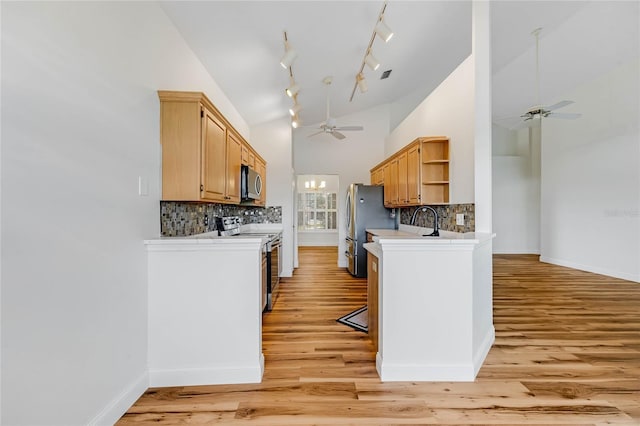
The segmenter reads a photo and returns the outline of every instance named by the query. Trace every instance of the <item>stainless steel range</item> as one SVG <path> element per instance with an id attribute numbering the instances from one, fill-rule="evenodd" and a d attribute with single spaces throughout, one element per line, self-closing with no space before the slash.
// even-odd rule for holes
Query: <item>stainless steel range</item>
<path id="1" fill-rule="evenodd" d="M 216 227 L 220 236 L 236 236 L 240 237 L 245 236 L 259 237 L 266 240 L 263 249 L 266 256 L 266 294 L 265 311 L 271 311 L 279 294 L 279 280 L 282 268 L 282 262 L 280 254 L 282 232 L 241 231 L 241 218 L 238 216 L 228 216 L 226 217 L 216 217 Z"/>

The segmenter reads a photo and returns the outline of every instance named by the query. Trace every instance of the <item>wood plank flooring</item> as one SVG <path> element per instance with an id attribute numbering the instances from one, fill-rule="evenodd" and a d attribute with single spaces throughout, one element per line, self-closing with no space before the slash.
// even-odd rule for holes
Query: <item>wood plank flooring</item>
<path id="1" fill-rule="evenodd" d="M 155 388 L 149 389 L 121 419 L 117 425 L 142 424 L 307 425 L 454 424 L 602 425 L 607 424 L 640 425 L 640 284 L 538 262 L 533 255 L 494 255 L 494 317 L 496 340 L 475 383 L 404 382 L 400 383 L 381 383 L 376 372 L 372 346 L 366 334 L 337 323 L 336 319 L 366 303 L 366 280 L 353 278 L 343 269 L 337 267 L 337 248 L 303 248 L 299 249 L 300 265 L 293 277 L 283 280 L 281 295 L 273 311 L 263 316 L 263 350 L 266 360 L 263 382 L 259 384 Z"/>

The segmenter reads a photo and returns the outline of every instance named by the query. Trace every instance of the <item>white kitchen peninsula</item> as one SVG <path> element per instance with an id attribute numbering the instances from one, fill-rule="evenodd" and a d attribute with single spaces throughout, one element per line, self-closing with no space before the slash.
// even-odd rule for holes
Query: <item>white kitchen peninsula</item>
<path id="1" fill-rule="evenodd" d="M 262 299 L 261 295 L 262 259 L 262 246 L 265 241 L 262 237 L 220 237 L 215 232 L 189 237 L 168 237 L 145 241 L 148 255 L 148 362 L 150 387 L 216 384 L 261 383 L 264 367 L 264 357 L 262 353 Z"/>
<path id="2" fill-rule="evenodd" d="M 473 381 L 477 374 L 495 338 L 492 313 L 492 234 L 441 232 L 441 237 L 422 237 L 422 233 L 431 233 L 430 229 L 401 225 L 399 231 L 366 229 L 374 235 L 374 242 L 365 244 L 365 248 L 378 259 L 378 314 L 379 334 L 376 367 L 382 381 Z"/>

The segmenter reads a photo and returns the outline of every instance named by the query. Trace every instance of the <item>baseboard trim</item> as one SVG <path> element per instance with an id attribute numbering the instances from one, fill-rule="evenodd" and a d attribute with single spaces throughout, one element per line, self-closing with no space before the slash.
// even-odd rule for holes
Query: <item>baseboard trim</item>
<path id="1" fill-rule="evenodd" d="M 501 248 L 496 248 L 494 243 L 493 252 L 493 254 L 526 254 L 539 255 L 540 253 L 539 249 L 535 248 L 511 248 L 507 249 Z"/>
<path id="2" fill-rule="evenodd" d="M 635 275 L 623 272 L 611 270 L 606 268 L 600 268 L 569 261 L 554 258 L 541 255 L 539 258 L 540 262 L 548 263 L 584 271 L 612 277 L 640 283 L 640 275 Z"/>
<path id="3" fill-rule="evenodd" d="M 474 380 L 481 368 L 492 346 L 495 341 L 495 329 L 492 324 L 490 328 L 486 334 L 480 346 L 476 352 L 473 357 L 474 375 Z"/>
<path id="4" fill-rule="evenodd" d="M 87 424 L 91 426 L 112 425 L 116 423 L 137 400 L 149 387 L 149 375 L 146 370 L 136 380 L 131 383 L 118 395 L 99 413 Z"/>
<path id="5" fill-rule="evenodd" d="M 394 364 L 386 363 L 382 359 L 379 372 L 381 381 L 385 382 L 402 381 L 435 381 L 458 382 L 473 382 L 475 379 L 474 367 L 472 363 L 451 365 L 443 364 Z"/>
<path id="6" fill-rule="evenodd" d="M 260 383 L 264 372 L 264 357 L 261 353 L 259 365 L 255 366 L 207 368 L 191 368 L 177 369 L 149 370 L 149 387 L 189 386 L 206 385 Z"/>

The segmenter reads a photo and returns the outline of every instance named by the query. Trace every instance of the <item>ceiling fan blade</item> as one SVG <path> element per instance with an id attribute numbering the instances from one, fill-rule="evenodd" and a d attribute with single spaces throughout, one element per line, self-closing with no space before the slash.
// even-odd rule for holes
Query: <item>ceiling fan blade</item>
<path id="1" fill-rule="evenodd" d="M 553 118 L 568 119 L 575 119 L 579 118 L 583 115 L 579 113 L 556 113 L 552 112 L 548 114 L 548 116 Z"/>
<path id="2" fill-rule="evenodd" d="M 552 111 L 557 109 L 562 108 L 569 105 L 574 103 L 574 101 L 566 100 L 564 100 L 545 108 L 544 109 L 548 111 Z"/>
<path id="3" fill-rule="evenodd" d="M 346 131 L 360 131 L 364 130 L 363 126 L 342 126 L 340 127 L 336 127 L 335 130 Z"/>
<path id="4" fill-rule="evenodd" d="M 324 133 L 324 130 L 320 130 L 320 131 L 313 133 L 307 136 L 308 137 L 310 137 L 315 136 L 319 134 Z"/>
<path id="5" fill-rule="evenodd" d="M 339 132 L 334 130 L 331 133 L 335 138 L 340 140 L 345 139 L 346 136 Z"/>

